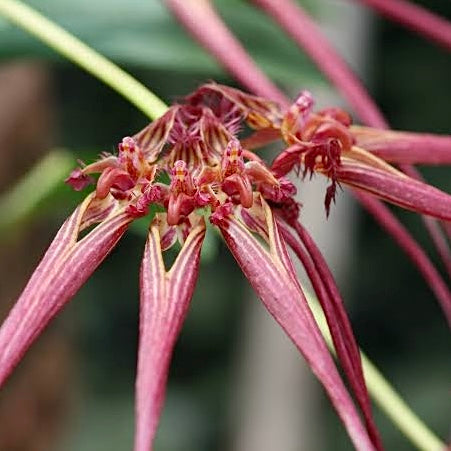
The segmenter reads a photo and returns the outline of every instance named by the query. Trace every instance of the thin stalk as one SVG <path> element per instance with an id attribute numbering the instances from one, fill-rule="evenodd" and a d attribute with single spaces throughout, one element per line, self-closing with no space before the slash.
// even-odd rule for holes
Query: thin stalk
<path id="1" fill-rule="evenodd" d="M 17 0 L 0 0 L 0 15 L 4 17 L 45 43 L 51 48 L 88 72 L 120 94 L 150 118 L 154 119 L 160 116 L 166 111 L 167 107 L 164 103 L 141 83 L 112 62 L 89 47 L 77 38 L 27 5 Z"/>
<path id="2" fill-rule="evenodd" d="M 409 407 L 376 367 L 361 350 L 361 358 L 364 375 L 370 394 L 381 409 L 392 421 L 398 428 L 411 442 L 418 449 L 424 451 L 435 451 L 444 450 L 446 446 L 422 421 Z M 303 290 L 314 316 L 330 350 L 335 353 L 330 333 L 323 313 L 315 296 L 303 287 Z"/>

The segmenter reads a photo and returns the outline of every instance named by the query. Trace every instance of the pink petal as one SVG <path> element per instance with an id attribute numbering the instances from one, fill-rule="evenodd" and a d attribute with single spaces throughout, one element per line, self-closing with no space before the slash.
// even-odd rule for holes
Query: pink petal
<path id="1" fill-rule="evenodd" d="M 363 148 L 368 151 L 389 162 L 403 164 L 427 164 L 434 165 L 451 164 L 451 136 L 430 134 L 380 130 L 367 127 L 355 126 L 351 127 L 352 134 L 356 139 L 356 145 Z"/>
<path id="2" fill-rule="evenodd" d="M 84 214 L 89 205 L 89 196 L 64 223 L 14 306 L 0 329 L 0 386 L 1 386 L 28 348 L 43 330 L 49 322 L 76 293 L 112 249 L 123 234 L 131 220 L 126 214 L 122 213 L 112 217 L 101 224 L 79 241 L 76 242 Z"/>
<path id="3" fill-rule="evenodd" d="M 345 426 L 357 450 L 373 450 L 374 448 L 349 395 L 338 373 L 332 358 L 328 351 L 303 294 L 294 280 L 294 273 L 283 243 L 280 239 L 276 224 L 268 222 L 271 252 L 267 252 L 255 237 L 250 234 L 242 224 L 231 216 L 223 220 L 220 225 L 221 232 L 229 248 L 256 292 L 270 312 L 282 327 L 307 360 L 313 371 L 322 383 Z"/>
<path id="4" fill-rule="evenodd" d="M 198 274 L 201 247 L 205 234 L 205 226 L 203 222 L 193 228 L 185 241 L 184 245 L 170 271 L 166 272 L 162 257 L 158 227 L 151 226 L 142 262 L 140 281 L 141 291 L 140 314 L 140 332 L 136 386 L 136 401 L 135 451 L 150 451 L 161 412 L 163 402 L 168 369 L 174 346 L 186 314 L 195 286 Z"/>
<path id="5" fill-rule="evenodd" d="M 432 216 L 449 221 L 451 218 L 451 196 L 440 190 L 424 183 L 418 181 L 406 176 L 399 175 L 356 163 L 343 159 L 341 165 L 337 167 L 335 174 L 337 181 L 342 182 L 351 186 L 373 194 L 395 204 L 410 210 Z"/>

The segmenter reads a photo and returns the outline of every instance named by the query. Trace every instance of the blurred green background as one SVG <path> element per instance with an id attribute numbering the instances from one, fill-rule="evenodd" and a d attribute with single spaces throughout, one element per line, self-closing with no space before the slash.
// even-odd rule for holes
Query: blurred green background
<path id="1" fill-rule="evenodd" d="M 138 293 L 138 272 L 145 236 L 142 227 L 134 227 L 29 354 L 0 397 L 0 450 L 5 451 L 24 450 L 117 451 L 131 448 L 133 433 L 133 398 L 137 337 Z M 406 257 L 366 214 L 360 211 L 352 240 L 351 276 L 344 289 L 358 342 L 432 429 L 447 439 L 450 414 L 449 389 L 450 374 L 449 330 L 433 295 Z M 56 146 L 70 149 L 74 159 L 92 161 L 100 151 L 113 151 L 117 142 L 145 126 L 148 120 L 110 89 L 61 58 L 22 31 L 0 19 L 0 136 L 8 136 L 0 164 L 0 186 L 4 192 L 45 154 L 45 150 Z M 222 243 L 212 235 L 192 306 L 175 351 L 164 413 L 155 449 L 173 451 L 231 450 L 233 446 L 229 400 L 234 396 L 236 356 L 244 342 L 246 282 Z M 137 77 L 168 103 L 210 79 L 234 85 L 220 67 L 184 33 L 158 0 L 36 0 L 28 2 Z M 451 133 L 451 58 L 448 52 L 385 20 L 370 17 L 371 32 L 366 66 L 361 73 L 368 77 L 370 88 L 393 128 Z M 225 20 L 268 75 L 293 96 L 301 88 L 323 91 L 326 83 L 306 57 L 269 19 L 242 0 L 215 1 Z M 0 297 L 3 312 L 18 293 L 53 232 L 81 198 L 61 183 L 21 222 L 4 230 L 0 238 L 2 275 Z M 326 450 L 351 449 L 349 440 L 321 390 L 317 387 L 321 413 L 322 449 Z M 32 86 L 37 73 L 42 82 L 34 87 L 39 94 L 30 94 L 36 106 L 16 111 L 20 99 L 1 94 L 17 85 L 16 69 Z M 376 408 L 376 416 L 387 450 L 408 450 L 413 448 Z M 441 268 L 418 216 L 395 210 Z M 431 182 L 450 192 L 451 184 L 448 168 L 425 168 L 423 172 Z M 345 0 L 307 2 L 311 12 L 333 22 L 327 10 L 349 2 Z M 440 0 L 418 2 L 451 19 L 451 3 Z M 23 386 L 33 401 L 24 403 Z M 34 138 L 20 145 L 26 132 Z M 8 121 L 14 113 L 18 120 Z M 20 83 L 15 89 L 23 93 Z"/>

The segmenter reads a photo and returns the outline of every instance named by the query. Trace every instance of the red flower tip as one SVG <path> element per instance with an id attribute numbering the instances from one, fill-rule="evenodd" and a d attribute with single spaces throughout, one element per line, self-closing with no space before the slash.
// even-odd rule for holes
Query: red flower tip
<path id="1" fill-rule="evenodd" d="M 82 168 L 77 168 L 71 172 L 69 176 L 65 179 L 65 183 L 69 185 L 76 191 L 81 191 L 90 184 L 94 183 L 94 179 L 83 172 Z"/>

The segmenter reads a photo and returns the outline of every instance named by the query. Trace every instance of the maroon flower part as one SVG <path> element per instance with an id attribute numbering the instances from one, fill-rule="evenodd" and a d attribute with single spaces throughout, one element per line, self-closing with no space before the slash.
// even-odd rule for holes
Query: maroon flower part
<path id="1" fill-rule="evenodd" d="M 90 184 L 94 183 L 94 179 L 83 172 L 82 168 L 78 168 L 73 170 L 69 176 L 65 181 L 69 185 L 76 191 L 81 191 Z"/>
<path id="2" fill-rule="evenodd" d="M 338 290 L 323 258 L 299 220 L 300 204 L 295 200 L 296 188 L 288 178 L 292 173 L 305 176 L 322 175 L 330 180 L 325 202 L 328 213 L 338 185 L 348 185 L 400 206 L 447 220 L 451 219 L 451 197 L 442 191 L 410 178 L 393 167 L 376 152 L 363 149 L 361 129 L 353 127 L 348 114 L 336 107 L 315 112 L 313 98 L 306 90 L 289 107 L 221 85 L 209 82 L 171 108 L 163 116 L 132 137 L 125 137 L 118 146 L 117 155 L 102 155 L 99 160 L 72 172 L 66 183 L 79 190 L 98 173 L 95 188 L 62 227 L 0 331 L 0 383 L 4 382 L 24 353 L 47 324 L 70 299 L 110 251 L 132 221 L 146 216 L 153 204 L 159 210 L 150 221 L 149 232 L 141 268 L 140 289 L 140 339 L 138 355 L 135 451 L 148 451 L 152 445 L 163 403 L 167 373 L 173 348 L 187 311 L 197 279 L 201 246 L 205 235 L 205 218 L 219 229 L 236 260 L 266 307 L 299 349 L 324 387 L 357 450 L 381 450 L 382 446 L 373 418 L 357 345 Z M 323 308 L 346 380 L 342 379 L 312 316 L 285 245 L 291 246 L 305 268 Z M 285 147 L 269 166 L 252 149 L 277 138 Z M 162 253 L 178 242 L 182 248 L 171 270 L 164 267 Z M 445 284 L 439 291 L 445 311 L 450 315 L 451 298 Z M 94 224 L 93 229 L 79 240 L 80 232 Z M 383 136 L 383 132 L 372 130 L 373 136 Z M 245 133 L 246 126 L 254 131 Z"/>

